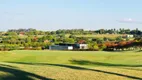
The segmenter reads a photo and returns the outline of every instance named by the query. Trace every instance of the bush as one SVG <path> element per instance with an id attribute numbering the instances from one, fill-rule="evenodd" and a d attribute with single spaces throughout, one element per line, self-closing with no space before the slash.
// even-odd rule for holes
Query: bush
<path id="1" fill-rule="evenodd" d="M 42 50 L 42 48 L 40 47 L 36 47 L 32 48 L 32 50 Z"/>
<path id="2" fill-rule="evenodd" d="M 14 45 L 8 44 L 10 45 L 4 45 L 0 46 L 0 51 L 6 51 L 15 50 L 19 50 L 19 46 L 18 45 Z"/>

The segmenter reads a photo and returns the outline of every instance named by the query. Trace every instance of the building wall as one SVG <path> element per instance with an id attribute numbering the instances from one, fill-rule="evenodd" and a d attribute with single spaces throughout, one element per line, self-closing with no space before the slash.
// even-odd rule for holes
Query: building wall
<path id="1" fill-rule="evenodd" d="M 82 49 L 88 49 L 88 45 L 86 44 L 79 44 L 79 48 Z"/>
<path id="2" fill-rule="evenodd" d="M 127 35 L 127 38 L 133 38 L 135 36 L 133 35 Z"/>
<path id="3" fill-rule="evenodd" d="M 49 46 L 49 49 L 52 50 L 73 50 L 73 47 L 71 46 L 65 46 L 53 45 L 54 46 Z"/>

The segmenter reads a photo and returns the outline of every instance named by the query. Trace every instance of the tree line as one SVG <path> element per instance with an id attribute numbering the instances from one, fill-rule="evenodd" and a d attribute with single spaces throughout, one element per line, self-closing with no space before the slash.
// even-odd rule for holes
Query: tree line
<path id="1" fill-rule="evenodd" d="M 28 34 L 33 35 L 37 35 L 52 34 L 134 34 L 138 35 L 142 34 L 142 31 L 137 28 L 133 30 L 121 28 L 119 29 L 114 29 L 116 28 L 112 29 L 106 29 L 92 30 L 77 29 L 61 29 L 54 31 L 41 31 L 34 29 L 31 28 L 27 29 L 11 29 L 6 32 L 16 32 L 18 34 L 23 32 L 24 33 L 28 35 Z"/>
<path id="2" fill-rule="evenodd" d="M 65 29 L 53 31 L 42 31 L 30 28 L 31 29 L 12 29 L 5 32 L 0 32 L 0 50 L 10 50 L 31 49 L 37 50 L 48 49 L 49 46 L 61 43 L 68 43 L 72 44 L 76 43 L 80 43 L 80 42 L 88 44 L 89 50 L 122 50 L 129 49 L 127 50 L 134 48 L 139 47 L 140 49 L 142 40 L 141 37 L 142 31 L 138 29 L 133 30 L 127 29 L 106 29 L 92 30 L 74 29 L 69 29 L 65 30 Z M 121 36 L 111 39 L 113 38 L 102 37 L 104 38 L 86 37 L 78 37 L 75 35 L 95 35 L 97 34 L 129 34 L 134 35 L 134 37 L 131 41 L 129 38 L 124 38 Z"/>

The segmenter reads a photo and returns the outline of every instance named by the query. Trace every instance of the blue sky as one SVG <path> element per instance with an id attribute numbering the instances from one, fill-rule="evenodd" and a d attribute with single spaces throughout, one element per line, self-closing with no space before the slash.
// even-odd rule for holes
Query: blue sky
<path id="1" fill-rule="evenodd" d="M 128 28 L 133 29 L 137 28 L 141 29 L 142 23 L 142 0 L 0 0 L 0 30 L 14 29 L 23 28 L 34 28 L 42 30 L 48 30 L 67 29 L 72 29 L 81 28 L 89 30 L 94 30 L 102 28 L 108 29 L 113 28 Z"/>

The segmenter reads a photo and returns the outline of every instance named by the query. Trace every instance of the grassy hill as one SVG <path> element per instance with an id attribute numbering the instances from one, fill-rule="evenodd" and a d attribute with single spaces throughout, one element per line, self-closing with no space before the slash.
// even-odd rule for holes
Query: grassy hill
<path id="1" fill-rule="evenodd" d="M 142 79 L 142 52 L 132 51 L 134 52 L 104 52 L 100 51 L 96 52 L 90 52 L 70 51 L 48 51 L 44 50 L 46 51 L 16 51 L 4 52 L 0 52 L 0 80 L 34 80 L 32 79 L 39 80 L 48 80 L 52 79 L 63 80 L 109 80 L 133 80 L 137 79 L 138 80 Z"/>

